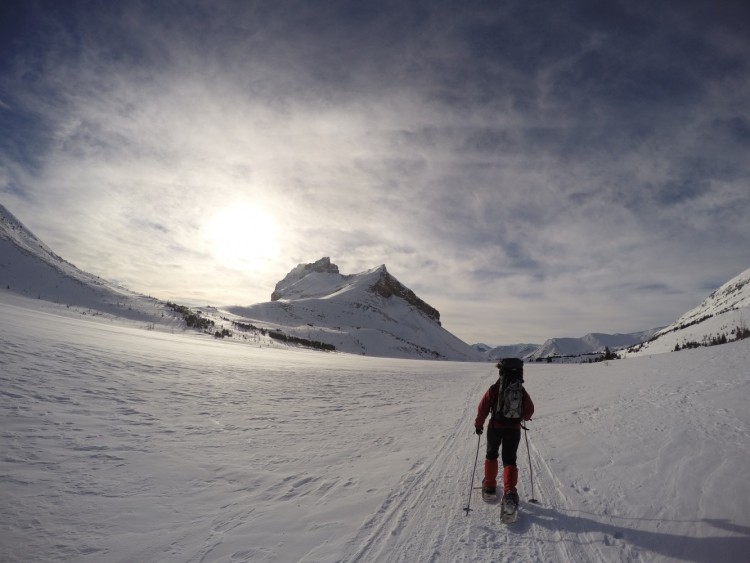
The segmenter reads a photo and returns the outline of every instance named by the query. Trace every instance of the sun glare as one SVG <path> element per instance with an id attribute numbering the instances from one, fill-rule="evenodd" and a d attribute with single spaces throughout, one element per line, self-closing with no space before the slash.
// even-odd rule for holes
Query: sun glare
<path id="1" fill-rule="evenodd" d="M 238 204 L 221 210 L 213 217 L 208 227 L 208 235 L 215 260 L 227 268 L 246 271 L 263 269 L 267 262 L 278 255 L 277 230 L 276 223 L 272 215 L 260 207 L 249 204 Z"/>

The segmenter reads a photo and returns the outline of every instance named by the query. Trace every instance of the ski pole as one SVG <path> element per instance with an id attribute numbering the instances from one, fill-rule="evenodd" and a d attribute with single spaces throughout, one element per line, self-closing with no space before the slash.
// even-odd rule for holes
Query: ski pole
<path id="1" fill-rule="evenodd" d="M 476 471 L 480 446 L 481 439 L 481 435 L 478 435 L 478 440 L 476 456 L 474 466 L 472 473 L 471 483 L 469 491 L 468 503 L 464 510 L 467 516 L 472 509 L 470 507 L 471 495 L 473 488 L 474 479 Z"/>
<path id="2" fill-rule="evenodd" d="M 531 464 L 531 460 L 527 434 L 527 427 L 522 424 L 522 427 L 524 431 L 524 435 L 525 439 L 528 458 L 530 474 L 531 488 L 531 497 L 529 500 L 530 503 L 536 503 L 540 502 L 534 498 L 534 491 L 533 472 L 533 468 Z"/>

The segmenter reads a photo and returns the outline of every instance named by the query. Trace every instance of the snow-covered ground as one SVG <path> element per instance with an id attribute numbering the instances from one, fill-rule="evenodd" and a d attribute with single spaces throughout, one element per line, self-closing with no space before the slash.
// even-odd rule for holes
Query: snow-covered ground
<path id="1" fill-rule="evenodd" d="M 512 528 L 499 523 L 499 507 L 485 504 L 474 489 L 468 516 L 465 512 L 478 441 L 472 430 L 475 406 L 496 375 L 492 365 L 366 358 L 341 354 L 260 348 L 190 333 L 178 334 L 49 313 L 36 302 L 0 294 L 0 561 L 184 562 L 235 561 L 271 562 L 398 561 L 491 562 L 546 561 L 746 561 L 750 550 L 750 340 L 713 347 L 591 365 L 527 365 L 526 383 L 538 410 L 528 434 L 536 504 L 532 504 L 528 455 L 523 440 L 520 451 L 522 515 Z M 474 485 L 479 485 L 482 453 Z"/>

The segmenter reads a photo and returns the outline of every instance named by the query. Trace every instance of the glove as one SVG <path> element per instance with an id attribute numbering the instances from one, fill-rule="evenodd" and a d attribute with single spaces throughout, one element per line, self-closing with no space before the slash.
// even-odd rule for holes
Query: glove
<path id="1" fill-rule="evenodd" d="M 476 427 L 475 430 L 476 434 L 480 436 L 481 436 L 483 432 L 483 428 L 481 427 Z"/>

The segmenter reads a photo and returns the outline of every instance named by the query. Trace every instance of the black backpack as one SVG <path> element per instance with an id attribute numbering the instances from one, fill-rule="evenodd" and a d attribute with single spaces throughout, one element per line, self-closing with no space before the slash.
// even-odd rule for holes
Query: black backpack
<path id="1" fill-rule="evenodd" d="M 498 363 L 498 367 L 500 372 L 500 378 L 497 383 L 498 387 L 497 401 L 493 413 L 493 419 L 503 422 L 508 422 L 512 423 L 521 421 L 523 417 L 523 361 L 516 358 L 505 358 Z"/>

